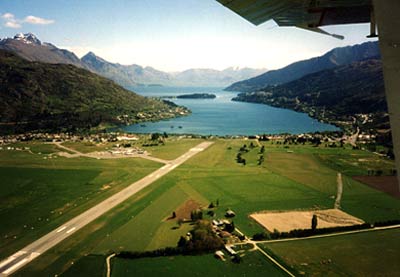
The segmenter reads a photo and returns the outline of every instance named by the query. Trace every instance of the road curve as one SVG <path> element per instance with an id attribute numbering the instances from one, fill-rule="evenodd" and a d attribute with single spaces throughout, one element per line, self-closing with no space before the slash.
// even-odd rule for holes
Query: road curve
<path id="1" fill-rule="evenodd" d="M 214 142 L 203 142 L 176 159 L 171 161 L 162 167 L 134 183 L 100 203 L 65 223 L 29 245 L 2 261 L 0 261 L 0 276 L 7 276 L 15 272 L 30 262 L 43 253 L 56 245 L 63 240 L 72 235 L 77 231 L 110 210 L 126 200 L 130 197 L 171 171 L 198 153 L 204 150 Z"/>

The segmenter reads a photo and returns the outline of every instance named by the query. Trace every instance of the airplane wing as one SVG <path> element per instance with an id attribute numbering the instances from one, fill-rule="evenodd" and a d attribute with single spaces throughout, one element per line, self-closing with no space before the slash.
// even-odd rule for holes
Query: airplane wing
<path id="1" fill-rule="evenodd" d="M 254 24 L 257 25 L 273 19 L 279 26 L 307 26 L 311 28 L 322 26 L 331 25 L 370 22 L 370 17 L 372 4 L 372 0 L 216 0 L 220 3 Z"/>
<path id="2" fill-rule="evenodd" d="M 320 26 L 357 23 L 365 23 L 370 22 L 372 6 L 372 0 L 216 0 L 253 24 L 258 25 L 270 20 L 274 21 L 280 26 L 293 26 L 333 36 L 342 40 L 341 36 L 330 34 L 318 28 Z"/>
<path id="3" fill-rule="evenodd" d="M 378 24 L 379 34 L 379 43 L 382 56 L 386 93 L 396 161 L 397 174 L 399 182 L 399 192 L 400 190 L 400 87 L 400 32 L 398 31 L 400 27 L 400 0 L 216 0 L 220 3 L 254 24 L 258 25 L 270 20 L 274 20 L 279 26 L 293 26 L 333 36 L 342 39 L 341 36 L 330 34 L 323 30 L 318 28 L 319 26 L 371 22 L 370 37 L 377 37 L 376 30 L 376 23 Z"/>

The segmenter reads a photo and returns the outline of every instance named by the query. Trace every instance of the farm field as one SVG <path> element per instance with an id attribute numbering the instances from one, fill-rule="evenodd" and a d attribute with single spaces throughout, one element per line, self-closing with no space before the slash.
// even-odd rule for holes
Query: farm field
<path id="1" fill-rule="evenodd" d="M 193 203 L 206 209 L 211 202 L 219 205 L 213 209 L 216 218 L 223 218 L 227 209 L 232 209 L 236 214 L 233 220 L 237 228 L 249 237 L 265 229 L 248 216 L 253 213 L 263 211 L 280 211 L 326 209 L 333 208 L 336 192 L 336 178 L 337 170 L 346 170 L 348 163 L 362 159 L 348 175 L 343 174 L 344 188 L 341 205 L 342 210 L 367 222 L 383 221 L 400 218 L 400 200 L 369 187 L 352 179 L 353 173 L 366 174 L 367 169 L 382 169 L 388 172 L 393 166 L 393 162 L 366 151 L 347 149 L 316 148 L 309 145 L 298 145 L 288 148 L 268 142 L 260 142 L 265 147 L 264 162 L 259 165 L 260 148 L 254 141 L 237 139 L 214 139 L 214 144 L 125 202 L 104 215 L 46 253 L 20 271 L 18 276 L 53 276 L 65 272 L 76 272 L 75 265 L 83 268 L 80 258 L 89 255 L 91 260 L 88 264 L 101 264 L 97 260 L 114 251 L 143 251 L 176 246 L 179 237 L 187 233 L 193 227 L 188 223 L 178 224 L 177 219 L 171 219 L 172 212 L 183 210 L 187 203 Z M 76 158 L 72 159 L 58 158 L 50 161 L 57 161 L 60 169 L 81 170 L 94 170 L 80 176 L 83 184 L 97 178 L 95 173 L 107 171 L 109 179 L 120 182 L 122 176 L 130 180 L 137 178 L 158 168 L 159 164 L 145 160 L 134 159 L 102 160 Z M 190 139 L 179 140 L 175 137 L 167 138 L 166 145 L 152 146 L 152 156 L 167 159 L 174 159 L 201 141 Z M 224 267 L 223 263 L 210 256 L 198 256 L 190 257 L 182 256 L 173 259 L 191 259 L 188 263 L 197 263 L 196 259 L 209 263 L 217 263 L 216 268 Z M 123 261 L 120 272 L 133 268 L 130 264 L 147 263 L 148 258 L 131 261 Z M 246 166 L 236 162 L 238 151 L 245 143 L 249 151 L 242 154 L 246 161 Z M 46 161 L 34 154 L 31 167 L 40 167 Z M 16 165 L 24 166 L 23 157 L 14 156 L 12 159 Z M 168 266 L 168 258 L 160 258 L 160 270 Z M 98 191 L 109 181 L 97 182 Z M 331 163 L 336 157 L 343 159 L 342 163 Z M 75 191 L 71 198 L 78 197 L 82 192 Z M 269 263 L 258 267 L 275 268 Z M 17 151 L 15 155 L 27 155 Z M 121 186 L 131 183 L 122 181 Z M 245 262 L 237 267 L 245 267 Z M 366 158 L 369 165 L 363 164 Z M 53 147 L 51 144 L 42 147 Z M 98 194 L 110 191 L 107 189 Z M 254 142 L 254 148 L 249 145 Z M 205 214 L 205 218 L 212 218 Z"/>
<path id="2" fill-rule="evenodd" d="M 302 272 L 306 276 L 398 276 L 400 269 L 400 265 L 398 261 L 400 250 L 400 242 L 398 238 L 400 234 L 400 229 L 377 231 L 323 238 L 319 238 L 286 242 L 266 243 L 262 245 L 262 248 L 278 257 L 298 272 Z"/>

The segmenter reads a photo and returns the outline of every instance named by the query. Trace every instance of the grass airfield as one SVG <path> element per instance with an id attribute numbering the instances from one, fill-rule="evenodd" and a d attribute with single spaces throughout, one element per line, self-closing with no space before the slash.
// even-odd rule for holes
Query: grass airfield
<path id="1" fill-rule="evenodd" d="M 238 164 L 235 159 L 239 149 L 245 143 L 248 147 L 251 141 L 238 139 L 216 139 L 212 146 L 109 212 L 44 254 L 14 275 L 19 276 L 52 276 L 56 274 L 66 276 L 88 276 L 84 272 L 103 277 L 105 265 L 105 256 L 110 252 L 123 250 L 142 251 L 177 245 L 178 238 L 190 230 L 191 226 L 186 223 L 179 227 L 176 220 L 167 220 L 171 213 L 192 199 L 204 207 L 218 199 L 219 205 L 215 210 L 217 217 L 222 217 L 228 207 L 235 211 L 234 225 L 249 237 L 264 229 L 249 217 L 251 213 L 266 210 L 327 209 L 333 207 L 336 190 L 336 171 L 343 172 L 344 188 L 341 206 L 344 211 L 368 222 L 381 221 L 400 218 L 400 200 L 353 180 L 352 175 L 366 175 L 368 169 L 388 171 L 394 167 L 393 162 L 366 151 L 338 148 L 314 147 L 310 145 L 291 145 L 287 148 L 270 142 L 261 142 L 265 147 L 265 161 L 259 166 L 257 162 L 260 148 L 254 141 L 255 148 L 242 155 L 246 160 L 246 165 Z M 152 161 L 136 158 L 101 160 L 85 158 L 63 158 L 56 155 L 59 150 L 53 145 L 36 142 L 14 146 L 29 147 L 32 152 L 5 150 L 0 151 L 1 192 L 0 215 L 2 222 L 8 222 L 0 228 L 2 239 L 0 256 L 4 258 L 69 219 L 163 165 Z M 260 256 L 248 251 L 240 265 L 219 261 L 211 256 L 175 257 L 174 266 L 168 264 L 169 258 L 149 258 L 132 261 L 116 259 L 111 276 L 123 276 L 138 266 L 159 268 L 164 275 L 175 275 L 180 267 L 193 265 L 195 272 L 201 273 L 201 263 L 209 264 L 210 275 L 219 275 L 220 269 L 234 276 L 241 276 L 243 272 L 248 272 L 248 277 L 261 271 L 275 275 L 281 273 L 268 261 L 256 263 Z M 202 141 L 197 139 L 181 139 L 172 136 L 162 145 L 143 148 L 156 157 L 164 159 L 174 159 Z M 285 248 L 270 248 L 271 251 L 297 272 L 304 271 L 285 255 Z M 106 148 L 110 145 L 95 146 L 76 143 L 65 143 L 64 145 L 85 153 Z M 400 254 L 400 248 L 395 244 L 388 253 Z M 369 235 L 372 240 L 380 232 L 374 232 Z M 315 267 L 311 270 L 317 274 L 321 269 Z M 360 250 L 354 245 L 354 255 Z M 386 236 L 379 236 L 381 240 L 386 241 Z M 147 276 L 145 271 L 136 274 Z M 137 141 L 137 147 L 144 141 Z M 351 254 L 351 247 L 345 251 Z M 103 272 L 98 266 L 103 265 Z M 379 250 L 385 252 L 387 247 Z"/>

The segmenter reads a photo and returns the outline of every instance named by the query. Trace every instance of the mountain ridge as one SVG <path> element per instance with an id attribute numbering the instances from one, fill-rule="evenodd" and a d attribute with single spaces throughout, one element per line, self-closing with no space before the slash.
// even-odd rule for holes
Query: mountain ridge
<path id="1" fill-rule="evenodd" d="M 73 65 L 59 64 L 50 64 L 29 61 L 22 58 L 13 53 L 0 49 L 0 107 L 0 133 L 9 133 L 41 130 L 53 132 L 61 130 L 65 131 L 88 130 L 104 124 L 119 125 L 151 120 L 158 120 L 188 114 L 187 110 L 167 102 L 143 97 L 125 89 L 110 80 Z"/>
<path id="2" fill-rule="evenodd" d="M 286 108 L 301 112 L 307 113 L 311 116 L 320 120 L 332 123 L 345 129 L 355 123 L 361 130 L 368 131 L 371 129 L 390 129 L 387 113 L 387 105 L 386 101 L 382 69 L 382 63 L 379 56 L 336 67 L 309 74 L 298 79 L 290 82 L 274 86 L 269 86 L 255 92 L 243 92 L 232 100 L 246 102 L 261 103 L 277 107 Z"/>
<path id="3" fill-rule="evenodd" d="M 102 76 L 113 80 L 122 86 L 129 87 L 158 84 L 165 86 L 193 86 L 216 87 L 225 87 L 231 83 L 258 75 L 266 71 L 265 69 L 256 69 L 246 68 L 235 70 L 228 68 L 224 70 L 204 69 L 195 68 L 186 70 L 179 72 L 165 72 L 149 66 L 144 67 L 136 64 L 124 65 L 117 63 L 112 63 L 98 56 L 94 52 L 89 52 L 80 59 L 72 52 L 65 49 L 61 49 L 50 43 L 43 43 L 31 32 L 26 34 L 18 34 L 12 38 L 7 38 L 0 40 L 0 49 L 10 51 L 30 61 L 36 61 L 54 64 L 71 64 L 89 70 Z"/>
<path id="4" fill-rule="evenodd" d="M 349 64 L 353 62 L 360 61 L 370 57 L 375 57 L 380 55 L 378 42 L 365 42 L 367 43 L 357 44 L 352 46 L 348 46 L 335 48 L 320 56 L 296 62 L 277 70 L 272 70 L 255 77 L 235 83 L 233 83 L 224 90 L 245 92 L 256 91 L 270 85 L 277 85 L 289 82 L 300 78 L 308 74 L 314 73 L 323 70 L 333 68 L 337 66 Z"/>

